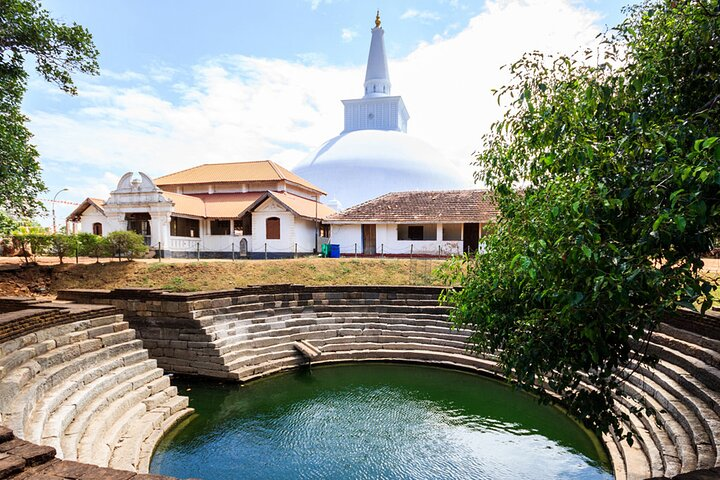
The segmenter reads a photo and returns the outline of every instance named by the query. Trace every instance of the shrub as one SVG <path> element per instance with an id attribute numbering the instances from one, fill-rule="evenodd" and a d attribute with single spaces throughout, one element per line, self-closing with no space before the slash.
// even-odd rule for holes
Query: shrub
<path id="1" fill-rule="evenodd" d="M 95 257 L 97 262 L 99 262 L 100 257 L 110 254 L 108 251 L 109 247 L 107 240 L 101 236 L 86 232 L 82 232 L 76 236 L 78 244 L 79 254 L 84 256 Z"/>
<path id="2" fill-rule="evenodd" d="M 134 232 L 128 231 L 116 231 L 109 234 L 104 238 L 108 248 L 108 252 L 111 256 L 115 256 L 119 259 L 124 258 L 128 260 L 141 257 L 147 253 L 148 247 L 144 244 L 144 240 L 142 236 Z"/>
<path id="3" fill-rule="evenodd" d="M 61 264 L 63 263 L 63 258 L 72 254 L 75 253 L 76 245 L 76 240 L 75 236 L 62 233 L 57 233 L 46 236 L 48 237 L 46 242 L 48 253 L 58 257 Z"/>

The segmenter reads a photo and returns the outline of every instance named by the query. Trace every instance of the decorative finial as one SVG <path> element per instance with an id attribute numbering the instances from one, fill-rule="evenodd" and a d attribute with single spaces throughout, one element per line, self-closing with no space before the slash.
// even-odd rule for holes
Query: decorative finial
<path id="1" fill-rule="evenodd" d="M 377 12 L 375 22 L 376 28 L 379 28 L 381 24 L 380 16 L 379 11 L 378 9 Z"/>

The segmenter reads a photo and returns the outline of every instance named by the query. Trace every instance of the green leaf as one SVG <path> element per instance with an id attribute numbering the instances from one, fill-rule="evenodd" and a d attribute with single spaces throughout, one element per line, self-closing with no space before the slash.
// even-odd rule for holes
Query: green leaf
<path id="1" fill-rule="evenodd" d="M 675 216 L 675 221 L 677 228 L 680 233 L 684 232 L 686 227 L 686 219 L 682 216 Z"/>
<path id="2" fill-rule="evenodd" d="M 586 245 L 582 245 L 582 250 L 586 257 L 589 259 L 592 257 L 592 250 Z"/>

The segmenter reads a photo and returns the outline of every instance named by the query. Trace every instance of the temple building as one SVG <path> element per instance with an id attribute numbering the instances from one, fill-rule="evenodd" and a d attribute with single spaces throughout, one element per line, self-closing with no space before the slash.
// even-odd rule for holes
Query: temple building
<path id="1" fill-rule="evenodd" d="M 320 188 L 269 160 L 260 161 L 201 165 L 152 180 L 141 171 L 136 179 L 133 172 L 126 173 L 106 200 L 88 198 L 66 218 L 71 232 L 90 232 L 100 235 L 119 230 L 132 230 L 143 236 L 146 244 L 165 257 L 194 258 L 279 258 L 317 252 L 328 235 L 321 221 L 335 211 L 318 200 L 325 194 Z"/>
<path id="2" fill-rule="evenodd" d="M 451 162 L 447 161 L 438 151 L 423 141 L 407 134 L 407 123 L 410 118 L 402 97 L 392 95 L 387 59 L 384 42 L 384 33 L 378 12 L 372 34 L 364 85 L 363 98 L 344 100 L 344 129 L 339 135 L 329 140 L 309 155 L 294 169 L 295 173 L 324 188 L 328 193 L 329 203 L 337 202 L 336 207 L 347 208 L 392 191 L 433 190 L 446 190 L 466 187 L 470 183 Z"/>
<path id="3" fill-rule="evenodd" d="M 497 219 L 498 209 L 491 193 L 485 190 L 448 190 L 442 191 L 422 191 L 392 192 L 328 216 L 325 221 L 331 228 L 330 242 L 339 245 L 340 255 L 393 256 L 447 256 L 476 252 L 481 246 L 485 228 Z"/>

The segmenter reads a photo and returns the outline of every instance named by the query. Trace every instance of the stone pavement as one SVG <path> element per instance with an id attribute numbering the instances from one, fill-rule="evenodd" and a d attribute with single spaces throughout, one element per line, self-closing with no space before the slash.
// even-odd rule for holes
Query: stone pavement
<path id="1" fill-rule="evenodd" d="M 31 480 L 174 480 L 174 477 L 149 474 L 138 474 L 134 472 L 104 468 L 72 461 L 65 461 L 55 458 L 56 451 L 53 447 L 41 446 L 16 438 L 11 430 L 0 426 L 0 479 Z"/>

